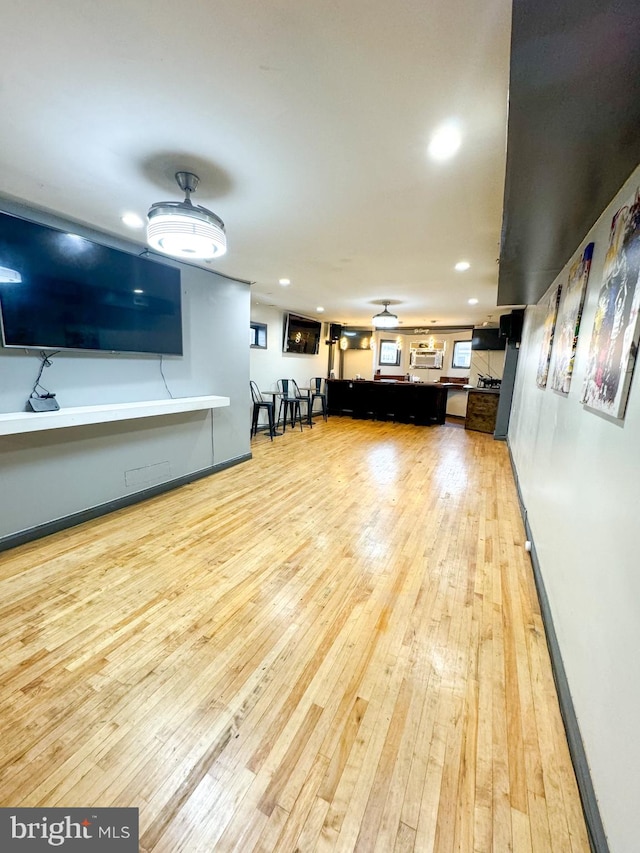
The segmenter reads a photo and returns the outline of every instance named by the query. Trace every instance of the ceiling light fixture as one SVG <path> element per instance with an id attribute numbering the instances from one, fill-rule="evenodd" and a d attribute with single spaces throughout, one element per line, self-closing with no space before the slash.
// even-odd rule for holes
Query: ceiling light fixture
<path id="1" fill-rule="evenodd" d="M 11 268 L 0 266 L 0 283 L 22 283 L 22 278 L 20 272 Z"/>
<path id="2" fill-rule="evenodd" d="M 133 212 L 128 212 L 122 215 L 121 220 L 126 226 L 133 228 L 139 228 L 143 227 L 144 223 L 141 217 L 137 214 Z"/>
<path id="3" fill-rule="evenodd" d="M 468 304 L 470 305 L 474 305 L 478 304 L 479 300 L 476 298 L 472 298 L 468 299 Z"/>
<path id="4" fill-rule="evenodd" d="M 148 213 L 147 242 L 154 249 L 175 257 L 190 259 L 212 259 L 224 255 L 227 249 L 226 236 L 223 222 L 216 214 L 201 206 L 192 204 L 190 196 L 196 189 L 200 180 L 194 173 L 180 171 L 175 174 L 175 178 L 180 188 L 185 194 L 185 200 L 181 202 L 159 202 L 152 205 Z"/>
<path id="5" fill-rule="evenodd" d="M 384 309 L 383 311 L 373 316 L 372 321 L 375 328 L 394 328 L 398 323 L 398 316 L 388 311 L 387 307 L 390 303 L 390 301 L 383 301 Z"/>
<path id="6" fill-rule="evenodd" d="M 470 267 L 470 263 L 466 261 L 461 261 L 455 264 L 455 270 L 460 272 L 468 270 Z"/>
<path id="7" fill-rule="evenodd" d="M 428 148 L 428 152 L 432 159 L 439 161 L 444 161 L 449 159 L 455 155 L 460 147 L 462 139 L 460 131 L 456 123 L 450 122 L 439 127 L 432 136 Z"/>
<path id="8" fill-rule="evenodd" d="M 283 278 L 279 279 L 279 284 L 282 286 L 287 286 L 291 284 L 290 279 L 286 278 Z"/>

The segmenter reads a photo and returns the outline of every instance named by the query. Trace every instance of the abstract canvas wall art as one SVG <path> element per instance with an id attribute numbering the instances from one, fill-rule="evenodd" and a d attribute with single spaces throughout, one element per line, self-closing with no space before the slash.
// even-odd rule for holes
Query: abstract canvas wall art
<path id="1" fill-rule="evenodd" d="M 553 288 L 550 292 L 541 302 L 541 306 L 545 312 L 545 317 L 543 327 L 543 332 L 536 378 L 536 384 L 543 390 L 546 386 L 547 382 L 558 307 L 562 287 L 558 286 L 557 288 Z"/>
<path id="2" fill-rule="evenodd" d="M 640 333 L 638 314 L 640 299 L 640 193 L 638 188 L 634 197 L 615 214 L 612 220 L 608 247 L 603 270 L 603 279 L 598 298 L 590 346 L 583 398 L 583 402 L 589 407 L 619 419 L 624 416 Z"/>
<path id="3" fill-rule="evenodd" d="M 580 258 L 571 266 L 567 283 L 563 288 L 558 310 L 553 347 L 553 357 L 551 373 L 551 388 L 564 394 L 569 394 L 574 365 L 575 354 L 586 290 L 594 247 L 594 243 L 589 243 Z"/>

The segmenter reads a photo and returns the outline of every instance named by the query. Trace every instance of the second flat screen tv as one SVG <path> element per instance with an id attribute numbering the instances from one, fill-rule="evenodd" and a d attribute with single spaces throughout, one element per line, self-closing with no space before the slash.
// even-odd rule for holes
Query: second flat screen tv
<path id="1" fill-rule="evenodd" d="M 503 350 L 507 347 L 505 339 L 500 337 L 500 330 L 497 328 L 474 328 L 472 334 L 472 350 Z"/>
<path id="2" fill-rule="evenodd" d="M 290 313 L 284 316 L 283 343 L 283 352 L 314 355 L 318 353 L 322 329 L 321 322 Z"/>
<path id="3" fill-rule="evenodd" d="M 69 349 L 119 352 L 182 355 L 182 331 L 180 271 L 167 265 L 98 244 L 78 236 L 0 212 L 0 320 L 3 346 L 44 349 Z"/>

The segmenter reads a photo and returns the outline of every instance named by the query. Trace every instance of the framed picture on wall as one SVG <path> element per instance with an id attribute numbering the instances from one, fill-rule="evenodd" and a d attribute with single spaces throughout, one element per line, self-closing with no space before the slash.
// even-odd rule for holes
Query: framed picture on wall
<path id="1" fill-rule="evenodd" d="M 401 362 L 401 350 L 396 340 L 381 340 L 379 348 L 379 365 L 384 366 L 399 366 Z"/>
<path id="2" fill-rule="evenodd" d="M 640 333 L 638 318 L 640 301 L 640 194 L 640 187 L 627 204 L 618 210 L 612 220 L 591 339 L 582 402 L 589 407 L 619 419 L 624 416 Z"/>
<path id="3" fill-rule="evenodd" d="M 567 395 L 570 389 L 582 312 L 593 252 L 594 244 L 589 242 L 580 258 L 571 266 L 567 283 L 563 289 L 559 306 L 554 339 L 553 362 L 551 373 L 551 386 L 554 390 Z"/>
<path id="4" fill-rule="evenodd" d="M 547 384 L 554 334 L 555 330 L 558 307 L 561 294 L 561 286 L 552 289 L 543 301 L 541 305 L 545 313 L 545 317 L 543 327 L 543 335 L 539 355 L 538 365 L 536 377 L 536 383 L 540 389 L 544 389 Z"/>

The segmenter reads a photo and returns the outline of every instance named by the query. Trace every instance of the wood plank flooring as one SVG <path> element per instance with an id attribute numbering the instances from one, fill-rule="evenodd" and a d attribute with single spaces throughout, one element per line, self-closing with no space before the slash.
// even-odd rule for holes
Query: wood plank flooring
<path id="1" fill-rule="evenodd" d="M 274 439 L 255 437 L 252 461 L 160 497 L 0 555 L 1 695 L 1 806 L 135 806 L 140 809 L 141 851 L 160 853 L 183 851 L 339 851 L 503 853 L 586 853 L 589 847 L 561 719 L 505 444 L 452 425 L 429 428 L 335 418 Z"/>

